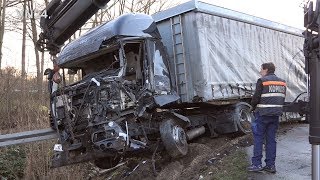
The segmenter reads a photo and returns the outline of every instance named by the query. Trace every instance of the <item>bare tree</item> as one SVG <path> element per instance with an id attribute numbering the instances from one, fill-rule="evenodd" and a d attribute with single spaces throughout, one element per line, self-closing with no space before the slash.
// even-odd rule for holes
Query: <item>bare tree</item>
<path id="1" fill-rule="evenodd" d="M 0 6 L 1 4 L 0 13 L 0 74 L 1 74 L 3 53 L 2 50 L 4 41 L 3 43 L 3 40 L 5 31 L 10 30 L 14 30 L 19 29 L 17 25 L 19 21 L 13 22 L 12 26 L 8 25 L 10 26 L 8 30 L 7 24 L 7 20 L 8 16 L 12 18 L 12 17 L 13 16 L 8 13 L 7 15 L 7 8 L 14 7 L 15 7 L 23 2 L 20 0 L 0 0 Z"/>
<path id="2" fill-rule="evenodd" d="M 22 49 L 21 66 L 21 75 L 23 80 L 23 82 L 26 77 L 26 73 L 25 60 L 26 56 L 25 58 L 26 50 L 26 41 L 27 25 L 26 18 L 25 14 L 26 16 L 26 11 L 27 3 L 25 0 L 23 3 L 23 9 L 22 26 Z"/>
<path id="3" fill-rule="evenodd" d="M 119 4 L 118 10 L 119 8 L 119 13 L 118 14 L 120 15 L 124 13 L 125 8 L 126 0 L 119 0 L 118 4 Z"/>
<path id="4" fill-rule="evenodd" d="M 42 81 L 43 80 L 44 68 L 44 61 L 45 55 L 44 57 L 44 52 L 45 51 L 41 52 L 41 62 L 40 69 L 40 73 L 42 77 Z M 46 8 L 48 4 L 48 0 L 44 0 L 44 4 Z"/>
<path id="5" fill-rule="evenodd" d="M 98 15 L 100 14 L 96 13 L 94 16 L 94 19 L 92 23 L 92 27 L 91 28 L 95 27 L 96 25 L 97 27 Z"/>
<path id="6" fill-rule="evenodd" d="M 6 0 L 2 0 L 1 2 L 0 17 L 1 18 L 0 25 L 0 76 L 2 73 L 1 69 L 2 57 L 2 53 L 3 39 L 5 27 L 5 20 L 6 10 L 5 12 L 6 8 Z"/>
<path id="7" fill-rule="evenodd" d="M 34 4 L 34 0 L 29 0 L 28 3 L 28 10 L 30 15 L 31 33 L 31 39 L 33 42 L 35 55 L 36 63 L 37 81 L 37 88 L 38 92 L 40 92 L 42 91 L 42 87 L 43 75 L 41 72 L 40 57 L 39 52 L 36 47 L 37 38 L 38 34 L 36 24 L 35 13 Z"/>
<path id="8" fill-rule="evenodd" d="M 110 21 L 116 17 L 126 13 L 133 12 L 143 13 L 148 14 L 152 14 L 160 11 L 170 7 L 174 5 L 174 1 L 164 0 L 115 0 L 114 3 L 104 10 L 101 14 L 105 15 L 104 18 L 100 18 L 100 22 Z"/>

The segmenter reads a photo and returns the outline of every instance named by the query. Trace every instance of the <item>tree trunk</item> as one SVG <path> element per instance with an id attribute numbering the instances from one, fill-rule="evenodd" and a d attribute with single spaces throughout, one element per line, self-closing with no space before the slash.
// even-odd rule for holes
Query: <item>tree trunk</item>
<path id="1" fill-rule="evenodd" d="M 5 26 L 5 19 L 6 11 L 5 13 L 6 7 L 6 0 L 2 0 L 1 2 L 2 8 L 0 11 L 0 15 L 1 19 L 0 24 L 0 75 L 2 75 L 1 62 L 2 64 L 2 53 L 3 55 L 2 51 L 3 41 Z"/>
<path id="2" fill-rule="evenodd" d="M 23 26 L 22 29 L 22 51 L 21 68 L 21 75 L 24 80 L 26 76 L 26 74 L 25 60 L 26 56 L 25 58 L 26 50 L 26 31 L 27 33 L 26 24 L 26 15 L 25 17 L 26 11 L 26 1 L 24 1 L 23 4 L 23 11 L 22 26 Z"/>
<path id="3" fill-rule="evenodd" d="M 31 22 L 32 38 L 34 46 L 34 49 L 36 61 L 37 77 L 37 89 L 40 94 L 42 91 L 42 85 L 43 77 L 41 73 L 40 62 L 39 52 L 36 47 L 37 38 L 38 34 L 37 35 L 36 21 L 34 17 L 35 12 L 34 14 L 33 10 L 34 12 L 33 2 L 34 4 L 33 0 L 29 0 L 31 1 L 28 1 L 28 9 L 30 13 L 31 11 L 33 16 L 30 19 Z"/>
<path id="4" fill-rule="evenodd" d="M 22 84 L 21 88 L 22 95 L 22 99 L 26 99 L 26 90 L 27 92 L 26 85 L 26 69 L 25 65 L 26 55 L 26 34 L 27 36 L 26 18 L 25 13 L 26 15 L 26 6 L 27 2 L 25 0 L 23 3 L 23 9 L 22 28 L 22 49 L 21 66 L 21 84 Z M 23 116 L 25 113 L 25 107 L 22 103 L 22 110 Z"/>
<path id="5" fill-rule="evenodd" d="M 40 73 L 42 77 L 41 80 L 42 80 L 41 87 L 41 91 L 43 88 L 43 82 L 44 68 L 44 52 L 45 51 L 41 52 L 41 62 L 40 69 Z"/>

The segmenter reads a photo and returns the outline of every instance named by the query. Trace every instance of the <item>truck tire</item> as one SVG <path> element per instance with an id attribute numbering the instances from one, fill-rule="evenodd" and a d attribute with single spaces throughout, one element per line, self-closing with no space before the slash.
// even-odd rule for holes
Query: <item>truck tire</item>
<path id="1" fill-rule="evenodd" d="M 250 112 L 251 107 L 248 103 L 242 102 L 235 104 L 234 116 L 234 120 L 236 123 L 238 130 L 239 133 L 243 134 L 247 134 L 251 133 L 251 124 L 254 119 L 254 117 L 251 111 Z"/>
<path id="2" fill-rule="evenodd" d="M 160 123 L 160 129 L 161 139 L 164 145 L 166 150 L 171 157 L 176 158 L 181 157 L 186 155 L 188 151 L 188 145 L 187 141 L 186 134 L 183 128 L 171 118 L 169 118 Z"/>
<path id="3" fill-rule="evenodd" d="M 94 160 L 94 165 L 101 169 L 109 169 L 116 166 L 120 161 L 121 158 L 118 156 L 116 157 L 105 157 Z"/>

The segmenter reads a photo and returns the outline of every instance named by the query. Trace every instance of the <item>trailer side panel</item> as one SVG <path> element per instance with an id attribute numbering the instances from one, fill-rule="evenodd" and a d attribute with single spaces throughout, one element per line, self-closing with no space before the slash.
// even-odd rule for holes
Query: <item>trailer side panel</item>
<path id="1" fill-rule="evenodd" d="M 306 92 L 307 76 L 304 71 L 304 58 L 302 50 L 303 44 L 303 37 L 297 34 L 300 30 L 293 31 L 291 27 L 279 29 L 280 25 L 276 23 L 269 21 L 268 25 L 273 24 L 277 24 L 274 28 L 251 22 L 226 16 L 214 14 L 200 9 L 195 6 L 194 10 L 185 11 L 181 14 L 176 14 L 165 19 L 162 12 L 162 19 L 156 23 L 158 27 L 169 55 L 173 81 L 173 85 L 180 95 L 182 102 L 209 101 L 250 98 L 255 89 L 255 85 L 258 78 L 261 64 L 265 62 L 273 62 L 276 66 L 276 74 L 287 81 L 288 87 L 286 101 L 293 101 L 297 95 L 302 92 Z M 260 19 L 252 16 L 252 19 Z M 249 15 L 244 16 L 248 19 Z M 266 19 L 262 22 L 268 22 Z M 287 27 L 283 25 L 280 27 Z M 285 31 L 289 29 L 292 31 Z"/>

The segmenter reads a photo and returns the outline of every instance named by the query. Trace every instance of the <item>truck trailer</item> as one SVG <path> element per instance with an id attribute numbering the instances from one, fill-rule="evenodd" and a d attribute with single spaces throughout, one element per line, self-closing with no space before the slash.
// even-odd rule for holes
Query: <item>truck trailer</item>
<path id="1" fill-rule="evenodd" d="M 170 156 L 175 158 L 187 155 L 188 141 L 204 134 L 213 137 L 226 133 L 250 133 L 253 118 L 250 103 L 262 63 L 273 62 L 276 66 L 276 74 L 287 81 L 287 102 L 291 102 L 302 92 L 307 92 L 307 76 L 304 72 L 303 39 L 301 30 L 238 12 L 197 1 L 190 1 L 150 16 L 145 14 L 133 13 L 123 15 L 111 21 L 94 28 L 82 36 L 66 45 L 57 57 L 56 62 L 63 80 L 57 88 L 57 83 L 54 79 L 55 70 L 48 70 L 51 108 L 50 115 L 51 126 L 59 135 L 59 140 L 51 166 L 56 167 L 93 160 L 98 167 L 109 168 L 116 165 L 122 157 L 131 157 L 145 151 L 154 151 L 160 146 L 164 147 Z M 67 74 L 78 74 L 82 79 L 71 84 L 66 83 Z"/>

